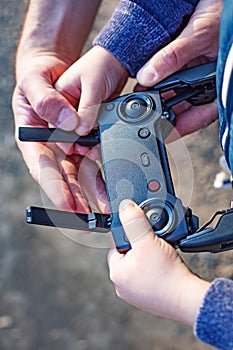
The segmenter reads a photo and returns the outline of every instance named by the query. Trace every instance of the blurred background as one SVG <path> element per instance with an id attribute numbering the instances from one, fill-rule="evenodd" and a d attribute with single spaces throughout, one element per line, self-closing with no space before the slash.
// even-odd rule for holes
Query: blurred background
<path id="1" fill-rule="evenodd" d="M 28 1 L 18 0 L 0 0 L 1 9 L 0 18 L 0 182 L 0 350 L 111 350 L 125 349 L 144 350 L 206 350 L 211 348 L 195 339 L 191 329 L 172 321 L 159 318 L 140 311 L 119 300 L 109 279 L 106 261 L 107 249 L 98 249 L 75 243 L 67 238 L 59 230 L 26 225 L 25 220 L 25 208 L 30 204 L 41 205 L 41 195 L 38 187 L 31 178 L 16 146 L 14 138 L 14 127 L 11 101 L 14 84 L 14 55 Z M 220 170 L 218 161 L 221 151 L 218 142 L 218 123 L 210 127 L 184 139 L 192 161 L 192 174 L 194 182 L 189 189 L 192 193 L 190 206 L 203 222 L 207 221 L 214 211 L 228 207 L 233 194 L 230 189 L 217 190 L 213 186 L 215 175 Z M 204 278 L 211 280 L 218 276 L 233 277 L 232 262 L 232 252 L 217 254 L 183 254 L 182 256 L 192 270 Z M 104 0 L 99 12 L 86 48 L 90 47 L 91 40 L 108 19 L 118 1 L 114 0 L 110 1 Z"/>

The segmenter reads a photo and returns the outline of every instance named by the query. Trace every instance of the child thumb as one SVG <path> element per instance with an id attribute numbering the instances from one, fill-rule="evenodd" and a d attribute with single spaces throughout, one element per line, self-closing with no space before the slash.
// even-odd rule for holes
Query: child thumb
<path id="1" fill-rule="evenodd" d="M 120 219 L 126 235 L 131 244 L 132 248 L 142 244 L 142 241 L 153 239 L 155 238 L 155 235 L 150 224 L 141 208 L 132 201 L 125 198 L 120 204 L 119 209 L 119 213 Z"/>

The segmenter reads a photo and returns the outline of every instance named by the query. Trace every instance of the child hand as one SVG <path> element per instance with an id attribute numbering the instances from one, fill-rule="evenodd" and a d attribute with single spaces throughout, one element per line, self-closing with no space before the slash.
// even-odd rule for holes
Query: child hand
<path id="1" fill-rule="evenodd" d="M 126 68 L 109 52 L 105 49 L 97 45 L 95 46 L 71 66 L 58 80 L 55 85 L 56 90 L 62 95 L 74 106 L 78 106 L 78 115 L 79 121 L 75 131 L 81 135 L 86 134 L 91 130 L 95 123 L 97 116 L 99 106 L 102 102 L 119 94 L 124 86 L 128 77 L 128 73 Z"/>
<path id="2" fill-rule="evenodd" d="M 128 200 L 124 200 L 120 206 L 120 218 L 126 234 L 133 248 L 124 255 L 120 254 L 116 249 L 112 249 L 109 253 L 108 260 L 110 272 L 110 277 L 115 286 L 117 295 L 122 299 L 142 310 L 167 318 L 176 320 L 190 325 L 194 324 L 196 315 L 206 292 L 209 286 L 208 282 L 202 280 L 191 272 L 181 259 L 175 249 L 164 240 L 155 235 L 150 225 L 143 212 L 136 204 Z"/>

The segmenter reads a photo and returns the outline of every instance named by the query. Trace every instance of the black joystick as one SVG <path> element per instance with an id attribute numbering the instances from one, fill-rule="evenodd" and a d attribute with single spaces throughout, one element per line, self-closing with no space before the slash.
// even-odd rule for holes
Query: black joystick
<path id="1" fill-rule="evenodd" d="M 138 118 L 145 114 L 146 109 L 147 105 L 146 105 L 145 101 L 139 98 L 137 99 L 133 99 L 128 102 L 127 103 L 125 107 L 125 115 L 130 118 L 135 119 L 133 118 Z"/>
<path id="2" fill-rule="evenodd" d="M 170 203 L 161 201 L 156 199 L 151 199 L 153 200 L 147 200 L 143 203 L 140 206 L 144 212 L 152 227 L 154 231 L 158 236 L 162 237 L 168 234 L 174 230 L 174 225 L 176 224 L 177 218 L 176 209 Z"/>
<path id="3" fill-rule="evenodd" d="M 132 123 L 139 122 L 150 116 L 154 108 L 154 101 L 148 94 L 148 96 L 144 94 L 135 94 L 137 93 L 126 96 L 123 100 L 122 100 L 119 106 L 118 111 L 120 118 L 127 122 Z"/>

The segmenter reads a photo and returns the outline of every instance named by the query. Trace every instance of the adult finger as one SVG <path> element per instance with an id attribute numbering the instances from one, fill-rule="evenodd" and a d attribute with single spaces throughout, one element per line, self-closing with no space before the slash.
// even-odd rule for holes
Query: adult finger
<path id="1" fill-rule="evenodd" d="M 83 158 L 80 164 L 78 174 L 78 182 L 80 183 L 81 187 L 85 192 L 86 197 L 88 198 L 88 202 L 93 211 L 97 210 L 103 213 L 109 213 L 110 211 L 107 196 L 106 189 L 99 166 L 95 162 L 91 161 L 87 156 Z"/>
<path id="2" fill-rule="evenodd" d="M 79 155 L 71 155 L 73 156 L 66 155 L 62 152 L 57 152 L 56 156 L 59 169 L 65 182 L 67 185 L 74 201 L 75 212 L 84 213 L 89 213 L 90 209 L 89 205 L 86 199 L 84 188 L 81 187 L 78 176 L 79 172 L 80 165 L 82 161 L 83 157 Z"/>
<path id="3" fill-rule="evenodd" d="M 216 59 L 218 51 L 219 24 L 221 15 L 222 5 L 222 0 L 203 0 L 198 3 L 195 11 L 186 27 L 185 28 L 178 37 L 165 47 L 155 54 L 147 64 L 141 68 L 137 75 L 138 83 L 145 86 L 151 86 L 187 65 L 191 66 L 203 63 L 207 61 Z"/>
<path id="4" fill-rule="evenodd" d="M 213 101 L 215 102 L 209 104 L 196 107 L 192 106 L 188 109 L 184 110 L 184 112 L 177 113 L 176 124 L 169 135 L 166 139 L 166 143 L 174 141 L 179 138 L 192 133 L 200 129 L 205 128 L 215 121 L 218 117 L 218 110 L 217 101 Z"/>
<path id="5" fill-rule="evenodd" d="M 53 84 L 54 83 L 50 76 L 48 76 L 48 73 L 40 74 L 34 70 L 30 73 L 20 79 L 18 83 L 19 91 L 21 95 L 25 96 L 29 103 L 32 107 L 36 114 L 43 120 L 55 126 L 63 129 L 68 131 L 73 130 L 77 127 L 78 123 L 78 119 L 77 112 L 75 109 L 67 99 L 54 89 Z"/>
<path id="6" fill-rule="evenodd" d="M 76 205 L 73 197 L 71 193 L 70 189 L 61 173 L 55 156 L 53 150 L 49 148 L 45 145 L 41 143 L 35 143 L 33 142 L 25 144 L 26 143 L 18 142 L 19 147 L 21 151 L 31 174 L 34 179 L 41 187 L 45 193 L 55 205 L 57 208 L 64 210 L 70 210 L 74 211 L 76 209 Z"/>

